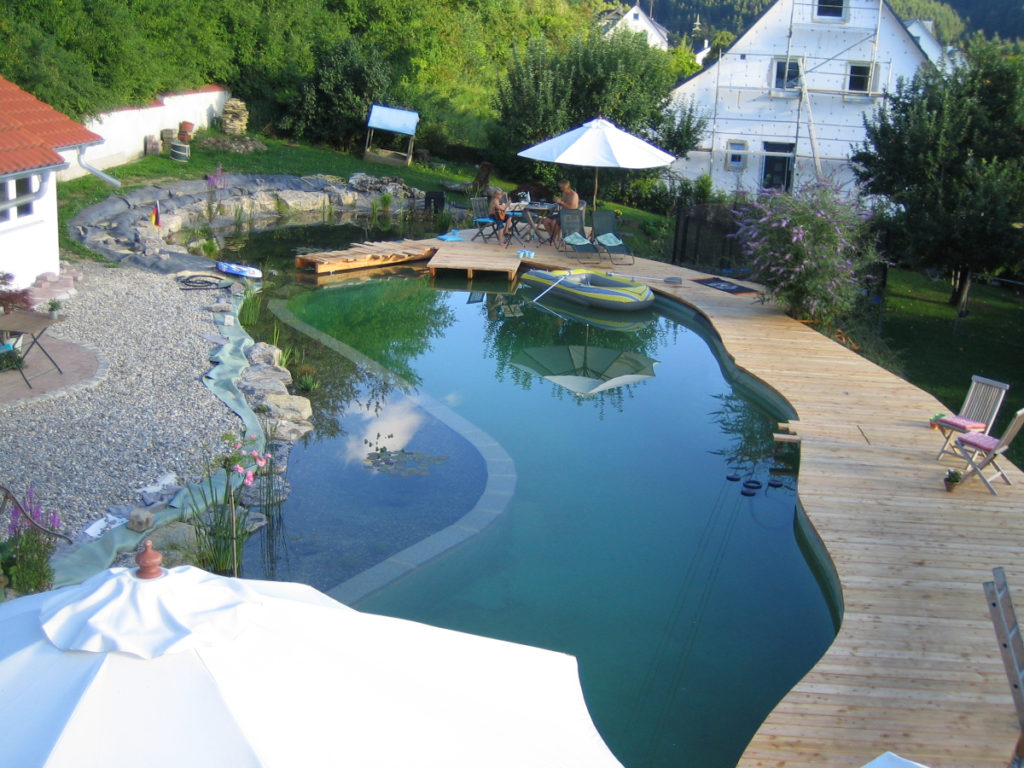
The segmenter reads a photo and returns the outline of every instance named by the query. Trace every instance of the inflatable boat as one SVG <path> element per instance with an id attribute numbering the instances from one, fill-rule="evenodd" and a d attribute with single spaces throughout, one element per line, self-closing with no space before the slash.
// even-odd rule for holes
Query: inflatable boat
<path id="1" fill-rule="evenodd" d="M 558 298 L 593 307 L 619 311 L 639 310 L 651 306 L 654 301 L 654 294 L 648 286 L 630 279 L 591 269 L 576 268 L 565 270 L 553 270 L 531 269 L 521 275 L 520 280 L 526 285 L 541 291 L 534 299 L 534 302 L 549 294 Z"/>

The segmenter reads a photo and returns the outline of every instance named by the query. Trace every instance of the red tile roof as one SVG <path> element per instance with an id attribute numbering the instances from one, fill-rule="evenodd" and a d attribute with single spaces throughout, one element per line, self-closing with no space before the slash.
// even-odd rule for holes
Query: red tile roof
<path id="1" fill-rule="evenodd" d="M 7 80 L 0 78 L 0 175 L 64 164 L 64 160 L 55 150 L 102 142 L 102 137 L 69 118 Z"/>

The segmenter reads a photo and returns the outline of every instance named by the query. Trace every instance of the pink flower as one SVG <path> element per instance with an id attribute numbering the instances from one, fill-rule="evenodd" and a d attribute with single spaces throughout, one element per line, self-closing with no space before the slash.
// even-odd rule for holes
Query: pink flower
<path id="1" fill-rule="evenodd" d="M 244 474 L 245 470 L 240 464 L 236 464 L 233 468 L 233 471 L 239 474 Z"/>
<path id="2" fill-rule="evenodd" d="M 241 443 L 236 443 L 234 447 L 235 449 L 236 450 L 240 450 L 242 447 Z"/>
<path id="3" fill-rule="evenodd" d="M 258 450 L 254 449 L 251 451 L 251 455 L 254 457 L 259 457 L 260 455 Z"/>
<path id="4" fill-rule="evenodd" d="M 244 485 L 249 486 L 253 485 L 254 479 L 254 474 L 251 470 L 246 473 L 244 481 Z"/>
<path id="5" fill-rule="evenodd" d="M 256 462 L 257 466 L 261 468 L 265 466 L 267 462 L 266 461 L 266 460 L 261 457 L 257 457 Z"/>

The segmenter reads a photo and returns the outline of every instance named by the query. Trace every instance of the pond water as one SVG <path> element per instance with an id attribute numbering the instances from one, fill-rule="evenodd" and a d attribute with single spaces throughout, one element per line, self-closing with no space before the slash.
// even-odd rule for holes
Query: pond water
<path id="1" fill-rule="evenodd" d="M 449 524 L 471 509 L 486 483 L 486 465 L 470 441 L 421 407 L 425 399 L 443 406 L 498 442 L 516 464 L 515 489 L 506 510 L 482 533 L 362 601 L 358 608 L 575 654 L 584 690 L 596 726 L 626 768 L 656 766 L 732 767 L 764 717 L 825 651 L 835 634 L 840 609 L 832 568 L 796 502 L 797 448 L 772 441 L 774 423 L 789 416 L 783 404 L 731 369 L 710 326 L 695 312 L 662 300 L 649 314 L 608 316 L 511 291 L 506 283 L 433 282 L 415 269 L 308 289 L 290 281 L 286 257 L 277 257 L 281 276 L 269 293 L 288 300 L 290 312 L 357 352 L 347 355 L 279 326 L 277 331 L 297 349 L 292 369 L 306 365 L 322 382 L 313 395 L 317 429 L 293 449 L 287 477 L 292 489 L 278 524 L 249 540 L 243 575 L 302 581 L 326 590 Z M 294 237 L 250 238 L 245 260 L 268 266 L 269 251 L 294 247 Z"/>

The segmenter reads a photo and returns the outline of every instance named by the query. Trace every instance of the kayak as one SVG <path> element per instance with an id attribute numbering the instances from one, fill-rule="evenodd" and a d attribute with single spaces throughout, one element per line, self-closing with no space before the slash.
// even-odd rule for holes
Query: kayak
<path id="1" fill-rule="evenodd" d="M 554 270 L 530 269 L 519 277 L 524 284 L 542 290 L 535 300 L 549 295 L 588 306 L 619 311 L 630 311 L 648 308 L 655 300 L 654 294 L 646 284 L 597 270 L 576 268 L 565 270 Z"/>
<path id="2" fill-rule="evenodd" d="M 228 262 L 218 261 L 216 265 L 218 270 L 226 274 L 256 279 L 262 279 L 262 271 L 256 267 Z"/>

